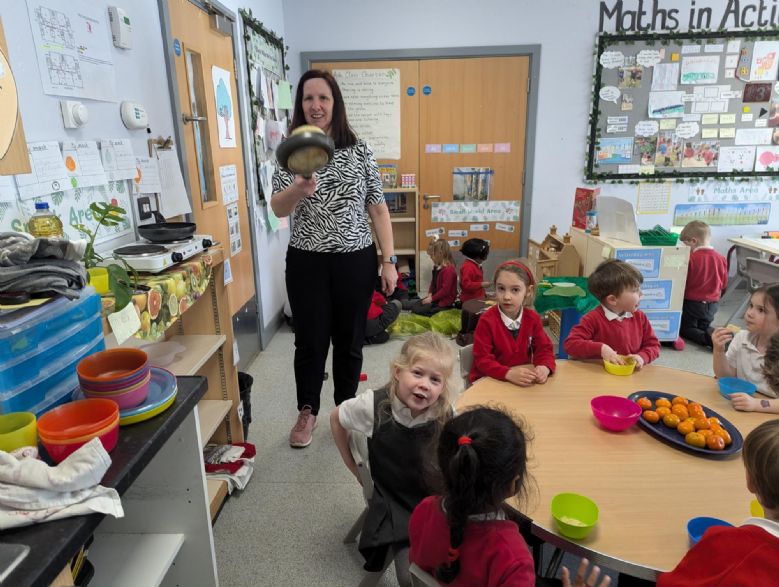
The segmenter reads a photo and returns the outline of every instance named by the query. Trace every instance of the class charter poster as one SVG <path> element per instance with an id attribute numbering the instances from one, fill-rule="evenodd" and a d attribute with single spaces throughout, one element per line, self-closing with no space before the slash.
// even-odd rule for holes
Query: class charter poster
<path id="1" fill-rule="evenodd" d="M 76 97 L 105 101 L 116 101 L 115 71 L 112 59 L 111 42 L 107 11 L 103 5 L 83 0 L 70 0 L 66 2 L 28 0 L 27 5 L 40 76 L 44 93 L 51 95 Z"/>

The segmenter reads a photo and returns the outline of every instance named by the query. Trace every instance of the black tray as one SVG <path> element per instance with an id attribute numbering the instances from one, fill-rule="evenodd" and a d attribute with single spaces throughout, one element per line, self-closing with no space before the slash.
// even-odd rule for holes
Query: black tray
<path id="1" fill-rule="evenodd" d="M 743 437 L 734 425 L 717 413 L 701 404 L 707 418 L 712 417 L 718 418 L 722 426 L 731 436 L 732 443 L 720 452 L 706 448 L 700 448 L 687 444 L 682 436 L 677 431 L 664 425 L 661 421 L 655 424 L 650 423 L 641 416 L 638 421 L 639 425 L 652 435 L 678 449 L 700 456 L 716 459 L 727 459 L 739 454 L 743 447 Z M 646 397 L 654 403 L 657 399 L 665 397 L 671 401 L 676 395 L 671 393 L 652 391 L 638 391 L 629 395 L 628 399 L 635 401 L 641 397 Z M 691 402 L 696 400 L 686 398 Z"/>

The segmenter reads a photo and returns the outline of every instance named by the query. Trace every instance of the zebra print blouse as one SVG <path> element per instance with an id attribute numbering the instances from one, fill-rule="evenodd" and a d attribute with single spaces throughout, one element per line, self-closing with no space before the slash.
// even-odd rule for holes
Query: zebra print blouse
<path id="1" fill-rule="evenodd" d="M 354 146 L 336 150 L 333 161 L 316 173 L 317 189 L 313 195 L 302 199 L 294 209 L 290 245 L 298 249 L 315 252 L 351 252 L 363 249 L 373 244 L 366 207 L 382 203 L 384 199 L 377 164 L 371 149 L 364 141 L 358 140 Z M 273 194 L 288 188 L 292 183 L 295 176 L 291 173 L 277 168 L 273 178 Z"/>

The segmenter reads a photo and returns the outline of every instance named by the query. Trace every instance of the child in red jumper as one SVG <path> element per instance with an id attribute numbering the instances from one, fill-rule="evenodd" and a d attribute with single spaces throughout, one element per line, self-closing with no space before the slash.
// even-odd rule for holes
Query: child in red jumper
<path id="1" fill-rule="evenodd" d="M 710 246 L 711 228 L 703 221 L 696 220 L 688 223 L 680 233 L 680 240 L 691 248 L 681 319 L 680 333 L 681 337 L 710 348 L 713 346 L 709 330 L 716 313 L 722 290 L 726 287 L 728 279 L 727 263 L 726 258 Z"/>
<path id="2" fill-rule="evenodd" d="M 756 495 L 765 512 L 765 518 L 749 518 L 739 527 L 713 527 L 706 531 L 703 537 L 685 556 L 672 572 L 661 574 L 657 582 L 657 587 L 674 587 L 761 586 L 776 585 L 779 574 L 779 420 L 771 420 L 762 424 L 749 433 L 744 443 L 742 456 L 746 471 L 746 481 L 748 490 Z"/>
<path id="3" fill-rule="evenodd" d="M 660 344 L 646 315 L 637 309 L 641 295 L 640 287 L 644 278 L 635 267 L 621 260 L 610 259 L 600 263 L 588 280 L 589 291 L 601 302 L 600 306 L 587 313 L 571 331 L 564 343 L 564 349 L 572 358 L 581 359 L 600 358 L 619 365 L 625 364 L 624 356 L 634 359 L 638 370 L 659 356 Z"/>
<path id="4" fill-rule="evenodd" d="M 535 311 L 523 305 L 531 300 L 535 282 L 531 271 L 520 261 L 508 261 L 497 267 L 494 278 L 497 304 L 482 314 L 474 333 L 473 354 L 473 363 L 469 376 L 471 383 L 485 376 L 523 386 L 529 386 L 535 383 L 543 384 L 555 369 L 555 363 L 552 343 L 544 331 L 540 317 Z"/>
<path id="5" fill-rule="evenodd" d="M 413 304 L 411 311 L 416 314 L 427 316 L 431 316 L 442 310 L 454 307 L 457 295 L 457 277 L 456 266 L 448 242 L 443 239 L 436 239 L 429 244 L 427 252 L 434 264 L 433 275 L 427 296 Z"/>
<path id="6" fill-rule="evenodd" d="M 490 245 L 485 239 L 473 238 L 465 241 L 462 246 L 461 251 L 466 258 L 460 270 L 461 329 L 457 336 L 456 341 L 459 346 L 466 346 L 473 343 L 473 334 L 481 315 L 488 307 L 484 300 L 486 296 L 485 288 L 489 286 L 490 282 L 484 280 L 482 265 L 489 255 Z"/>
<path id="7" fill-rule="evenodd" d="M 394 300 L 388 302 L 380 292 L 374 291 L 370 306 L 368 312 L 363 345 L 382 344 L 388 341 L 390 337 L 386 330 L 398 318 L 402 306 L 400 301 Z"/>

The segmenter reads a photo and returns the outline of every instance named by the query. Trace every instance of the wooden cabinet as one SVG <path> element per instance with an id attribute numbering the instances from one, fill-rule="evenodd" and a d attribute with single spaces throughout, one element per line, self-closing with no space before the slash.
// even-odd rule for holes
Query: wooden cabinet
<path id="1" fill-rule="evenodd" d="M 229 287 L 224 285 L 224 261 L 222 248 L 215 248 L 208 251 L 212 258 L 212 276 L 208 287 L 202 296 L 190 307 L 166 330 L 164 340 L 174 341 L 185 347 L 166 368 L 178 376 L 199 375 L 207 377 L 208 389 L 197 410 L 202 443 L 201 450 L 208 442 L 223 443 L 244 442 L 240 413 L 240 398 L 234 352 Z M 226 481 L 208 481 L 207 488 L 212 518 L 216 515 L 227 494 Z M 150 344 L 149 341 L 132 338 L 120 345 L 138 347 Z M 115 337 L 111 335 L 106 338 L 107 347 L 117 347 Z"/>
<path id="2" fill-rule="evenodd" d="M 395 255 L 398 257 L 398 272 L 403 274 L 405 266 L 413 266 L 416 272 L 417 283 L 419 283 L 419 256 L 417 203 L 418 197 L 417 188 L 384 188 L 385 200 L 389 210 L 392 224 Z M 378 254 L 382 255 L 374 230 L 373 239 L 377 246 Z"/>

